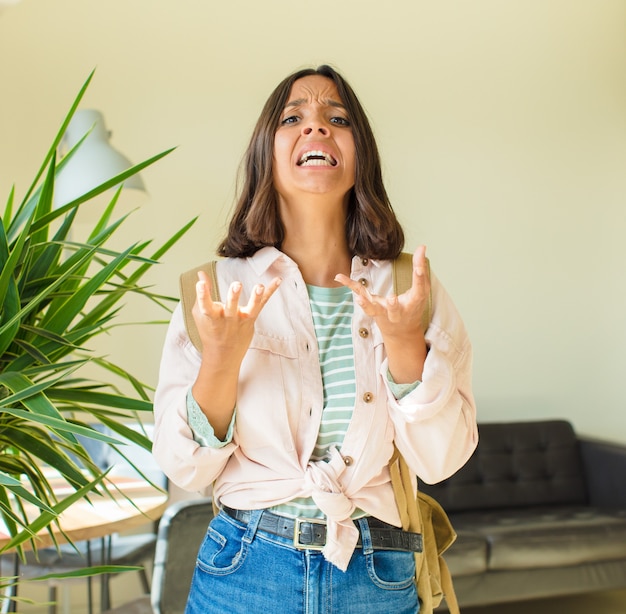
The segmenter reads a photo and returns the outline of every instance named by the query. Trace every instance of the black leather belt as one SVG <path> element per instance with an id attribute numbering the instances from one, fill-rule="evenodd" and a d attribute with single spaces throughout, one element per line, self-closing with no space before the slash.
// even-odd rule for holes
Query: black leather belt
<path id="1" fill-rule="evenodd" d="M 291 518 L 283 516 L 264 510 L 258 525 L 258 529 L 274 535 L 292 539 L 295 547 L 299 549 L 307 549 L 320 550 L 326 545 L 326 520 Z M 372 517 L 367 518 L 373 549 L 403 551 L 422 552 L 422 534 L 405 531 Z M 252 512 L 247 510 L 237 510 L 222 505 L 222 510 L 232 518 L 247 525 L 250 520 Z M 359 535 L 357 547 L 362 546 L 361 534 Z"/>

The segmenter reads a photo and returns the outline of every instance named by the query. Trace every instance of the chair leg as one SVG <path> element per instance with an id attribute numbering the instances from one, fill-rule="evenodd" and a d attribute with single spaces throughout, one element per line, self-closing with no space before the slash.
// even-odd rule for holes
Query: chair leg
<path id="1" fill-rule="evenodd" d="M 143 566 L 139 571 L 140 579 L 144 594 L 150 594 L 151 590 L 150 582 L 146 570 Z"/>
<path id="2" fill-rule="evenodd" d="M 110 574 L 103 574 L 100 576 L 101 588 L 101 611 L 105 612 L 110 609 L 111 605 L 110 594 Z M 101 539 L 102 565 L 109 565 L 111 560 L 112 536 L 110 535 Z"/>
<path id="3" fill-rule="evenodd" d="M 48 610 L 48 614 L 57 614 L 58 590 L 56 585 L 53 584 L 49 585 L 48 597 L 49 603 Z"/>
<path id="4" fill-rule="evenodd" d="M 15 612 L 15 602 L 13 598 L 17 595 L 17 584 L 14 583 L 0 590 L 0 614 L 7 614 L 10 612 Z M 13 575 L 16 576 L 16 568 L 19 573 L 19 559 L 17 559 L 12 563 Z M 0 559 L 0 578 L 4 577 L 2 569 L 2 562 Z M 15 557 L 17 557 L 16 553 Z"/>
<path id="5" fill-rule="evenodd" d="M 87 576 L 87 586 L 88 614 L 93 614 L 93 581 L 92 576 Z M 86 540 L 86 549 L 87 565 L 89 568 L 92 567 L 92 557 L 91 553 L 90 540 Z"/>
<path id="6" fill-rule="evenodd" d="M 13 575 L 15 579 L 13 584 L 9 590 L 8 611 L 9 613 L 17 612 L 17 601 L 10 597 L 17 597 L 18 593 L 18 581 L 20 574 L 20 562 L 19 555 L 15 552 L 13 563 Z"/>

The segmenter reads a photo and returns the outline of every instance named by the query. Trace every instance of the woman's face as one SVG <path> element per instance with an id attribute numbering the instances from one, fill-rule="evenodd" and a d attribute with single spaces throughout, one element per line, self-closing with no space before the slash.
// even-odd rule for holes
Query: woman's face
<path id="1" fill-rule="evenodd" d="M 333 81 L 319 74 L 298 79 L 293 85 L 277 131 L 275 135 L 273 168 L 274 184 L 279 196 L 287 202 L 307 194 L 324 195 L 333 198 L 344 199 L 354 185 L 355 179 L 355 147 L 350 120 Z"/>

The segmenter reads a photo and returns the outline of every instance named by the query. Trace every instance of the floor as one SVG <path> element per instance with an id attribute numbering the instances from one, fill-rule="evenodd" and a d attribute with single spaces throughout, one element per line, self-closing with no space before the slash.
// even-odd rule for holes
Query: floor
<path id="1" fill-rule="evenodd" d="M 536 600 L 530 602 L 463 609 L 462 614 L 536 614 L 626 614 L 626 590 L 564 598 Z M 124 609 L 119 608 L 122 604 L 136 600 L 142 593 L 137 573 L 130 572 L 111 579 L 112 606 L 119 610 L 114 610 L 115 614 L 142 614 L 149 612 L 144 606 Z M 65 598 L 65 603 L 59 603 L 58 614 L 87 614 L 85 581 L 72 581 L 62 593 L 59 598 Z M 24 614 L 48 614 L 48 607 L 42 603 L 47 599 L 47 588 L 45 584 L 37 586 L 33 584 L 27 587 L 22 587 L 21 596 L 40 602 L 33 604 L 21 603 L 18 611 Z M 98 582 L 94 581 L 94 593 L 98 595 L 99 587 Z M 99 604 L 95 604 L 94 614 L 100 614 Z"/>

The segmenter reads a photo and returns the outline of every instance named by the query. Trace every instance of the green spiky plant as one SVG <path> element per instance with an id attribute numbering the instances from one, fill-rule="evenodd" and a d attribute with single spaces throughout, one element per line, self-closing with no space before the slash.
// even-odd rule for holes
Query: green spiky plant
<path id="1" fill-rule="evenodd" d="M 144 276 L 193 224 L 193 219 L 156 250 L 149 241 L 138 242 L 121 251 L 110 248 L 108 241 L 128 216 L 114 217 L 120 191 L 116 192 L 85 241 L 70 240 L 70 229 L 80 207 L 170 153 L 169 149 L 116 176 L 59 209 L 53 208 L 54 177 L 81 146 L 82 140 L 58 162 L 55 154 L 65 131 L 92 78 L 93 72 L 80 90 L 60 128 L 34 180 L 20 204 L 16 204 L 12 188 L 0 224 L 0 513 L 12 538 L 10 543 L 0 550 L 22 553 L 26 542 L 36 550 L 35 532 L 47 529 L 52 536 L 52 525 L 63 510 L 96 490 L 106 495 L 106 475 L 93 463 L 81 442 L 81 436 L 102 441 L 124 454 L 120 441 L 128 440 L 148 450 L 151 444 L 145 434 L 131 428 L 151 413 L 150 388 L 127 371 L 88 350 L 90 340 L 103 333 L 113 334 L 124 298 L 135 294 L 170 311 L 172 298 L 160 296 L 141 283 Z M 43 468 L 52 467 L 75 491 L 69 496 L 58 500 Z M 80 370 L 89 363 L 97 365 L 103 379 L 83 378 Z M 39 511 L 36 518 L 26 518 L 24 504 L 34 504 Z M 103 424 L 113 436 L 104 435 L 92 425 Z M 0 589 L 13 580 L 0 578 Z M 107 569 L 96 568 L 87 573 L 99 573 Z M 120 392 L 121 388 L 133 390 L 130 394 Z"/>

